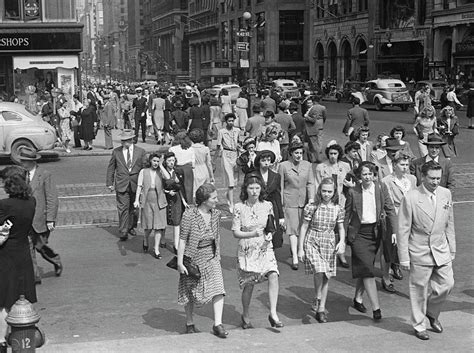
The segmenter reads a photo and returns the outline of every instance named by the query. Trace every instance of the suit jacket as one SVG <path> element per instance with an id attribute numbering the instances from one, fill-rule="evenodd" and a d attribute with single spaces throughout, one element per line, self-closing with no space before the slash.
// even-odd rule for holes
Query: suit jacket
<path id="1" fill-rule="evenodd" d="M 282 197 L 283 206 L 289 208 L 305 207 L 308 199 L 314 199 L 315 195 L 314 178 L 312 169 L 312 165 L 310 162 L 302 160 L 297 168 L 291 160 L 288 161 L 285 161 L 280 164 L 279 172 L 281 177 L 281 189 L 283 190 Z"/>
<path id="2" fill-rule="evenodd" d="M 147 111 L 148 107 L 148 103 L 146 98 L 142 96 L 143 97 L 138 98 L 138 97 L 133 100 L 132 107 L 136 109 L 135 110 L 134 118 L 139 120 L 142 119 L 146 119 L 146 113 L 142 118 L 141 114 Z"/>
<path id="3" fill-rule="evenodd" d="M 442 168 L 442 174 L 440 184 L 440 186 L 447 188 L 451 190 L 454 189 L 455 185 L 453 167 L 451 161 L 439 155 L 438 160 Z M 422 165 L 426 162 L 426 155 L 413 161 L 410 166 L 410 170 L 411 174 L 415 175 L 417 182 L 417 186 L 420 186 L 421 182 L 422 175 L 421 170 Z"/>
<path id="4" fill-rule="evenodd" d="M 345 213 L 344 226 L 346 230 L 347 238 L 350 243 L 354 241 L 359 231 L 361 224 L 363 205 L 362 188 L 361 184 L 356 184 L 356 186 L 348 190 L 345 206 Z M 377 225 L 376 234 L 379 239 L 383 236 L 382 232 L 386 231 L 385 227 L 389 228 L 393 233 L 397 233 L 397 218 L 393 204 L 386 189 L 381 188 L 379 184 L 375 181 L 375 190 L 376 212 Z"/>
<path id="5" fill-rule="evenodd" d="M 265 185 L 265 191 L 264 189 L 265 196 L 265 200 L 271 202 L 273 206 L 273 211 L 275 220 L 284 219 L 283 206 L 282 208 L 281 185 L 281 178 L 280 174 L 276 173 L 269 169 L 268 174 L 268 179 Z M 260 170 L 257 170 L 257 173 L 261 176 Z"/>
<path id="6" fill-rule="evenodd" d="M 241 169 L 244 174 L 244 175 L 249 173 L 255 170 L 254 162 L 250 160 L 250 156 L 248 151 L 247 151 L 239 155 L 236 163 Z"/>
<path id="7" fill-rule="evenodd" d="M 409 262 L 413 264 L 431 266 L 440 266 L 452 262 L 451 253 L 456 253 L 455 233 L 454 226 L 452 198 L 451 193 L 448 189 L 441 187 L 436 188 L 436 207 L 433 206 L 425 189 L 422 185 L 417 188 L 410 191 L 402 201 L 399 212 L 397 237 L 398 251 L 400 262 Z"/>
<path id="8" fill-rule="evenodd" d="M 161 175 L 160 171 L 157 171 L 154 182 L 158 205 L 160 209 L 166 207 L 168 203 L 166 197 L 163 187 L 162 175 Z M 142 169 L 143 177 L 142 191 L 140 201 L 143 205 L 145 204 L 147 195 L 150 189 L 151 185 L 151 181 L 150 168 L 145 168 L 147 169 Z"/>
<path id="9" fill-rule="evenodd" d="M 30 186 L 32 190 L 32 194 L 36 201 L 35 213 L 33 221 L 33 229 L 38 233 L 42 233 L 48 231 L 46 224 L 48 222 L 56 222 L 59 204 L 56 186 L 53 181 L 51 173 L 40 166 L 37 166 L 36 170 L 30 183 Z"/>
<path id="10" fill-rule="evenodd" d="M 378 178 L 380 182 L 383 178 L 384 178 L 392 174 L 393 170 L 393 166 L 391 171 L 390 169 L 389 164 L 392 161 L 387 161 L 387 156 L 382 156 L 384 157 L 374 160 L 374 165 L 375 163 L 378 168 Z"/>
<path id="11" fill-rule="evenodd" d="M 137 187 L 138 175 L 140 171 L 144 166 L 146 159 L 146 154 L 145 150 L 135 145 L 132 158 L 132 164 L 131 171 L 129 171 L 126 165 L 126 161 L 123 155 L 123 147 L 121 146 L 114 149 L 107 169 L 106 180 L 106 185 L 109 186 L 115 185 L 116 192 L 126 192 L 130 184 L 132 192 L 136 192 Z"/>
<path id="12" fill-rule="evenodd" d="M 319 130 L 323 129 L 326 118 L 326 107 L 317 103 L 312 106 L 306 114 L 309 116 L 305 116 L 306 128 L 306 132 L 307 136 L 312 136 L 319 135 Z"/>
<path id="13" fill-rule="evenodd" d="M 405 196 L 398 182 L 397 184 L 396 177 L 392 174 L 383 178 L 381 182 L 381 186 L 386 189 L 394 205 L 397 214 L 402 200 Z M 416 189 L 416 178 L 412 175 L 407 175 L 408 179 L 410 180 L 411 186 L 410 190 Z"/>

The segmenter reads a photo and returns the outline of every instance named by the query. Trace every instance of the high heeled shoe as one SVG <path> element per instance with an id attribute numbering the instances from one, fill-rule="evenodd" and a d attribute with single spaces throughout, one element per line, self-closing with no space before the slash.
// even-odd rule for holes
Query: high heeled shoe
<path id="1" fill-rule="evenodd" d="M 268 319 L 270 324 L 273 329 L 273 327 L 277 328 L 281 328 L 285 326 L 284 325 L 281 321 L 275 321 L 271 316 L 270 314 L 268 317 Z"/>
<path id="2" fill-rule="evenodd" d="M 242 323 L 241 324 L 242 329 L 252 329 L 254 328 L 250 321 L 248 322 L 245 321 L 243 316 L 242 314 L 241 319 Z"/>

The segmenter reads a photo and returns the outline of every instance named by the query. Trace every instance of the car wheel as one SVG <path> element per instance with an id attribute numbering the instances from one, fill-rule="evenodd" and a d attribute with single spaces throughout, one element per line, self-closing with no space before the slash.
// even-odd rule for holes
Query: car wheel
<path id="1" fill-rule="evenodd" d="M 402 111 L 407 111 L 409 107 L 408 105 L 404 105 L 400 107 Z"/>
<path id="2" fill-rule="evenodd" d="M 381 104 L 379 99 L 377 98 L 374 103 L 375 105 L 375 107 L 377 111 L 381 111 L 383 109 L 383 105 Z"/>
<path id="3" fill-rule="evenodd" d="M 19 139 L 14 142 L 11 147 L 11 158 L 15 163 L 20 164 L 19 156 L 21 148 L 26 147 L 36 149 L 34 145 L 31 141 L 24 139 Z"/>

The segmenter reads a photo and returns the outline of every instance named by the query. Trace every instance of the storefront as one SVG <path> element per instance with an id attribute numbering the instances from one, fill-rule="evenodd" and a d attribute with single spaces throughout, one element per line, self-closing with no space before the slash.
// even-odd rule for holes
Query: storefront
<path id="1" fill-rule="evenodd" d="M 57 23 L 33 27 L 25 24 L 22 28 L 1 28 L 0 35 L 0 98 L 7 100 L 17 99 L 22 103 L 32 99 L 28 95 L 35 94 L 39 97 L 57 87 L 70 99 L 74 93 L 80 92 L 80 65 L 79 54 L 82 49 L 82 24 L 55 24 Z M 33 86 L 37 89 L 33 94 L 28 88 Z"/>

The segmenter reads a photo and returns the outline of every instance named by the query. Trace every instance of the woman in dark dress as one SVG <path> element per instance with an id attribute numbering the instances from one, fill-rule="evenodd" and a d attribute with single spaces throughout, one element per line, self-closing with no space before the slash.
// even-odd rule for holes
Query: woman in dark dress
<path id="1" fill-rule="evenodd" d="M 272 203 L 274 216 L 277 228 L 272 238 L 273 248 L 281 248 L 283 243 L 283 232 L 285 224 L 284 212 L 283 212 L 281 192 L 281 178 L 280 174 L 273 172 L 270 168 L 276 157 L 272 151 L 266 150 L 258 152 L 258 153 L 255 159 L 255 166 L 257 175 L 259 175 L 263 181 L 264 185 L 263 196 L 264 194 L 264 200 Z"/>
<path id="2" fill-rule="evenodd" d="M 84 103 L 84 107 L 82 111 L 81 116 L 80 136 L 84 141 L 85 145 L 84 150 L 92 150 L 92 141 L 95 137 L 95 133 L 94 129 L 97 124 L 98 119 L 95 106 L 91 103 L 90 99 L 85 99 Z"/>
<path id="3" fill-rule="evenodd" d="M 346 230 L 347 238 L 352 250 L 352 277 L 357 280 L 355 294 L 353 301 L 354 308 L 364 314 L 367 310 L 362 301 L 363 295 L 366 290 L 372 307 L 374 320 L 379 321 L 382 317 L 379 303 L 374 269 L 375 257 L 380 245 L 381 239 L 385 237 L 386 229 L 392 229 L 392 240 L 397 231 L 397 220 L 394 206 L 386 189 L 380 187 L 376 181 L 376 166 L 373 162 L 363 161 L 354 173 L 360 182 L 348 191 L 346 200 L 344 226 Z"/>
<path id="4" fill-rule="evenodd" d="M 25 175 L 15 174 L 7 177 L 4 181 L 4 188 L 9 197 L 0 201 L 0 225 L 3 225 L 8 219 L 12 224 L 8 238 L 0 247 L 0 307 L 2 326 L 0 326 L 0 337 L 4 338 L 5 334 L 3 324 L 3 314 L 9 311 L 14 303 L 19 299 L 20 295 L 24 295 L 26 299 L 32 303 L 37 301 L 35 286 L 35 280 L 32 260 L 29 245 L 28 235 L 31 228 L 35 210 L 35 200 L 31 195 L 31 188 L 26 184 Z"/>
<path id="5" fill-rule="evenodd" d="M 163 188 L 168 202 L 167 211 L 167 224 L 173 226 L 173 245 L 176 253 L 179 239 L 180 226 L 182 215 L 184 211 L 188 206 L 186 199 L 184 187 L 184 175 L 182 170 L 175 170 L 176 158 L 174 152 L 167 152 L 164 156 L 162 165 L 161 166 L 161 172 L 163 179 Z M 162 242 L 161 247 L 165 247 L 166 246 L 164 242 Z"/>

